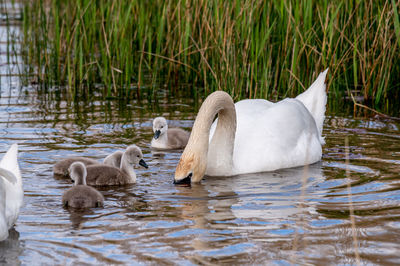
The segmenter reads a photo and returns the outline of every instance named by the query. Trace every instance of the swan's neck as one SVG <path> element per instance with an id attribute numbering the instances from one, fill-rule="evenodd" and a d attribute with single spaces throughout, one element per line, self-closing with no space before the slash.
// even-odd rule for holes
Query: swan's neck
<path id="1" fill-rule="evenodd" d="M 129 177 L 131 182 L 134 183 L 136 182 L 136 174 L 134 170 L 132 165 L 128 162 L 128 158 L 126 158 L 125 152 L 121 159 L 121 164 L 120 169 L 123 173 Z"/>
<path id="2" fill-rule="evenodd" d="M 75 185 L 84 185 L 88 184 L 86 182 L 86 177 L 82 176 L 77 176 L 73 179 L 75 180 Z"/>
<path id="3" fill-rule="evenodd" d="M 75 185 L 86 185 L 87 170 L 83 164 L 79 165 L 74 165 L 74 166 L 71 173 L 71 177 L 74 181 L 75 179 Z"/>
<path id="4" fill-rule="evenodd" d="M 229 108 L 222 109 L 218 113 L 218 120 L 216 128 L 209 145 L 208 154 L 208 162 L 206 174 L 213 175 L 228 175 L 232 172 L 233 164 L 233 157 L 234 145 L 236 130 L 236 112 L 234 106 L 229 106 Z"/>
<path id="5" fill-rule="evenodd" d="M 224 172 L 227 169 L 232 170 L 233 162 L 233 153 L 236 128 L 236 113 L 234 104 L 232 99 L 226 92 L 216 91 L 205 100 L 200 109 L 197 116 L 187 145 L 182 156 L 183 158 L 185 153 L 194 158 L 194 160 L 201 164 L 200 167 L 206 169 L 210 166 L 210 161 L 212 167 L 221 167 Z M 214 134 L 209 145 L 209 140 L 210 128 L 214 119 L 218 113 L 218 123 Z"/>
<path id="6" fill-rule="evenodd" d="M 162 149 L 168 148 L 168 136 L 166 131 L 165 133 L 161 134 L 158 139 L 154 139 L 154 137 L 151 142 L 152 147 Z"/>
<path id="7" fill-rule="evenodd" d="M 166 131 L 162 134 L 161 134 L 157 140 L 160 144 L 161 143 L 167 144 L 168 142 L 168 131 Z"/>

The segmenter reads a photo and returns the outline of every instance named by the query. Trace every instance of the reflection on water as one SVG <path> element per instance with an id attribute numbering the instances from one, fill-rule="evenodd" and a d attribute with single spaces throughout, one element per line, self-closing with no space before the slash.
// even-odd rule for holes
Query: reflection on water
<path id="1" fill-rule="evenodd" d="M 0 264 L 13 265 L 19 264 L 20 263 L 20 259 L 19 258 L 21 255 L 23 251 L 23 245 L 19 239 L 20 234 L 13 228 L 9 230 L 9 236 L 6 240 L 2 241 L 0 241 Z"/>
<path id="2" fill-rule="evenodd" d="M 207 177 L 200 183 L 187 188 L 172 185 L 173 176 L 181 151 L 154 151 L 149 148 L 152 135 L 151 118 L 162 115 L 174 121 L 173 125 L 190 130 L 200 101 L 187 97 L 175 97 L 162 90 L 157 91 L 156 100 L 105 100 L 97 93 L 74 102 L 63 88 L 36 88 L 20 86 L 17 69 L 0 66 L 1 77 L 0 120 L 0 154 L 5 153 L 9 145 L 16 142 L 20 143 L 20 165 L 24 179 L 25 203 L 15 228 L 6 241 L 0 243 L 0 264 L 83 264 L 215 264 L 355 264 L 355 260 L 347 190 L 347 182 L 351 183 L 352 194 L 361 262 L 368 264 L 400 264 L 398 241 L 400 237 L 400 138 L 398 121 L 358 118 L 329 114 L 325 122 L 326 143 L 322 161 L 310 166 L 264 173 L 227 177 Z M 105 207 L 82 211 L 75 211 L 62 208 L 61 199 L 63 192 L 72 186 L 69 180 L 53 179 L 52 167 L 55 162 L 67 156 L 85 156 L 101 161 L 106 155 L 133 142 L 141 147 L 150 169 L 137 168 L 138 183 L 130 186 L 99 189 L 105 198 Z M 350 137 L 350 165 L 345 164 L 344 136 Z M 6 60 L 4 43 L 0 43 L 0 59 Z M 350 172 L 350 178 L 346 179 L 346 166 Z"/>

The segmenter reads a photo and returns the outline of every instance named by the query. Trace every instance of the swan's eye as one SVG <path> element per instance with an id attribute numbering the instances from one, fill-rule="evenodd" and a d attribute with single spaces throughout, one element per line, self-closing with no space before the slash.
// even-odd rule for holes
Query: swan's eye
<path id="1" fill-rule="evenodd" d="M 192 173 L 188 173 L 190 174 L 185 178 L 191 178 L 192 177 Z"/>
<path id="2" fill-rule="evenodd" d="M 137 155 L 137 159 L 138 158 L 141 156 Z"/>
<path id="3" fill-rule="evenodd" d="M 164 126 L 161 126 L 162 129 Z"/>

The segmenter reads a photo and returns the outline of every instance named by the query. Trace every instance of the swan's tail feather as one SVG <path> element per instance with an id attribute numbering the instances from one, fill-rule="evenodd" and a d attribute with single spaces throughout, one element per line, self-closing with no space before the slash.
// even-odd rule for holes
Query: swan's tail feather
<path id="1" fill-rule="evenodd" d="M 0 177 L 5 178 L 3 179 L 9 180 L 7 181 L 13 184 L 16 184 L 17 182 L 17 180 L 14 174 L 11 172 L 3 168 L 0 168 Z"/>
<path id="2" fill-rule="evenodd" d="M 0 162 L 0 168 L 2 168 L 11 172 L 18 178 L 16 179 L 20 179 L 20 172 L 18 164 L 18 144 L 13 144 L 5 154 Z"/>
<path id="3" fill-rule="evenodd" d="M 320 138 L 321 142 L 324 143 L 322 136 L 323 122 L 324 122 L 326 107 L 327 98 L 325 81 L 328 70 L 327 68 L 324 72 L 320 73 L 318 77 L 310 87 L 304 92 L 295 98 L 302 102 L 312 115 L 316 123 Z"/>

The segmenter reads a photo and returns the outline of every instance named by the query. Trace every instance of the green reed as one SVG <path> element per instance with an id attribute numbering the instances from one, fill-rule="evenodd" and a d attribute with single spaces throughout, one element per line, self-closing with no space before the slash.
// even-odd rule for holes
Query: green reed
<path id="1" fill-rule="evenodd" d="M 200 87 L 202 96 L 218 89 L 226 90 L 237 100 L 243 98 L 262 98 L 277 99 L 281 97 L 295 95 L 307 88 L 322 70 L 330 67 L 329 86 L 332 97 L 351 92 L 354 96 L 361 95 L 373 107 L 384 108 L 391 99 L 399 99 L 400 48 L 399 1 L 343 1 L 311 0 L 297 1 L 283 0 L 263 1 L 259 0 L 239 1 L 198 0 L 108 1 L 102 0 L 52 1 L 40 0 L 27 3 L 24 10 L 24 58 L 32 68 L 30 74 L 41 83 L 52 85 L 66 85 L 72 93 L 93 90 L 97 84 L 104 84 L 104 96 L 114 97 L 140 95 L 142 87 L 152 85 L 156 89 L 162 79 L 172 91 L 188 89 L 189 83 L 194 93 Z"/>

